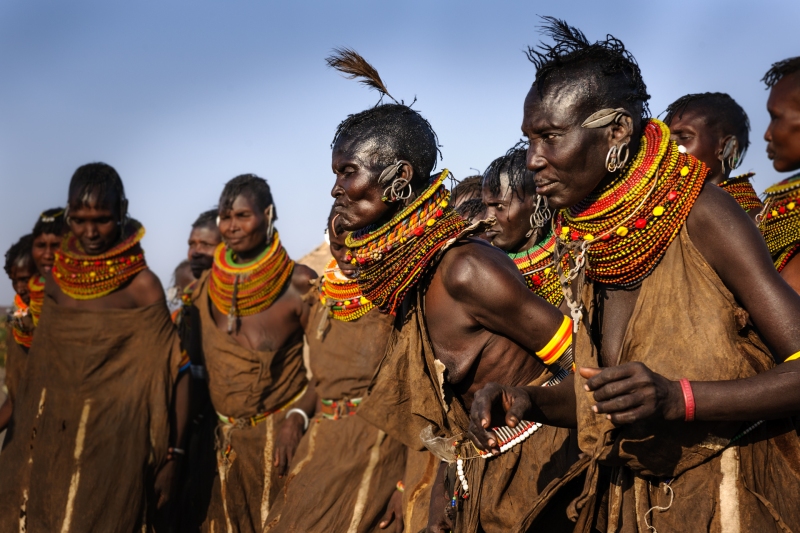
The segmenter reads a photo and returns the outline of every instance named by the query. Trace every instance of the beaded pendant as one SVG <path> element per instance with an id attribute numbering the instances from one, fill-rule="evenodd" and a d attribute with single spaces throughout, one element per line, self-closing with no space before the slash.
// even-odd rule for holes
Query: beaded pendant
<path id="1" fill-rule="evenodd" d="M 364 297 L 380 309 L 382 313 L 394 314 L 406 295 L 422 278 L 432 264 L 438 251 L 465 229 L 469 225 L 449 205 L 450 194 L 442 183 L 450 173 L 445 168 L 412 203 L 400 211 L 387 223 L 379 227 L 369 227 L 347 236 L 346 244 L 351 250 L 346 258 L 359 267 L 358 283 Z"/>
<path id="2" fill-rule="evenodd" d="M 356 320 L 370 311 L 374 306 L 362 294 L 357 280 L 348 278 L 341 273 L 335 259 L 332 259 L 326 267 L 323 281 L 320 285 L 319 299 L 322 304 L 328 306 L 330 310 L 330 317 L 344 322 Z"/>
<path id="3" fill-rule="evenodd" d="M 145 233 L 144 227 L 132 219 L 124 231 L 128 236 L 105 253 L 94 255 L 85 254 L 76 237 L 70 232 L 63 238 L 60 250 L 55 253 L 55 263 L 52 270 L 54 280 L 65 295 L 74 299 L 85 300 L 99 298 L 115 291 L 137 274 L 147 268 L 143 252 L 138 245 Z"/>
<path id="4" fill-rule="evenodd" d="M 555 220 L 558 246 L 563 246 L 576 255 L 585 252 L 587 277 L 596 282 L 614 286 L 631 286 L 639 283 L 648 276 L 657 265 L 682 227 L 704 184 L 707 168 L 704 164 L 689 154 L 681 153 L 676 143 L 669 140 L 669 128 L 662 122 L 652 118 L 646 126 L 638 153 L 625 171 L 615 180 L 596 190 L 575 206 L 561 211 Z"/>
<path id="5" fill-rule="evenodd" d="M 750 180 L 756 173 L 750 172 L 726 180 L 720 183 L 719 187 L 723 189 L 730 194 L 745 211 L 759 210 L 762 209 L 763 205 L 755 191 Z"/>
<path id="6" fill-rule="evenodd" d="M 759 216 L 759 226 L 773 259 L 776 269 L 780 272 L 797 253 L 800 248 L 800 198 L 800 173 L 778 183 L 766 189 L 765 194 L 765 202 L 763 210 Z"/>
<path id="7" fill-rule="evenodd" d="M 209 295 L 216 308 L 223 314 L 233 317 L 254 315 L 267 309 L 280 295 L 291 278 L 295 263 L 289 257 L 282 245 L 277 231 L 275 231 L 271 243 L 256 259 L 248 263 L 236 264 L 233 252 L 222 242 L 215 250 L 209 285 Z"/>

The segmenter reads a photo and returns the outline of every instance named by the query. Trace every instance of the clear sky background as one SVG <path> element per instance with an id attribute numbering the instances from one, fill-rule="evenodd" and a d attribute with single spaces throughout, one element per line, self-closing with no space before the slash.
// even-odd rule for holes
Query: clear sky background
<path id="1" fill-rule="evenodd" d="M 376 94 L 326 68 L 323 60 L 334 46 L 353 46 L 379 70 L 392 95 L 415 103 L 438 133 L 445 159 L 440 163 L 461 178 L 483 168 L 518 140 L 523 100 L 535 73 L 522 51 L 539 40 L 537 14 L 565 18 L 593 40 L 611 33 L 623 41 L 639 61 L 651 96 L 650 108 L 657 115 L 674 99 L 689 92 L 721 91 L 730 93 L 750 114 L 752 146 L 740 170 L 755 170 L 757 191 L 780 179 L 765 156 L 766 93 L 760 79 L 773 61 L 800 54 L 797 25 L 800 20 L 800 3 L 795 0 L 556 2 L 514 1 L 248 1 L 196 0 L 182 2 L 141 0 L 135 2 L 3 0 L 0 4 L 0 245 L 3 252 L 21 235 L 30 231 L 40 211 L 64 204 L 70 175 L 81 163 L 104 161 L 117 168 L 126 186 L 131 213 L 148 228 L 144 243 L 148 263 L 167 286 L 174 266 L 185 257 L 190 224 L 200 212 L 215 205 L 225 181 L 241 173 L 253 172 L 269 180 L 280 216 L 277 224 L 289 253 L 297 259 L 320 243 L 331 200 L 330 140 L 339 121 L 377 102 Z M 0 304 L 10 303 L 13 295 L 9 282 L 1 282 Z"/>

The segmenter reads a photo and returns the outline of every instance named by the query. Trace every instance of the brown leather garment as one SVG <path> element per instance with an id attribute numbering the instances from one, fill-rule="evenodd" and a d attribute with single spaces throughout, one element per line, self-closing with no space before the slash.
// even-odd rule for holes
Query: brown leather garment
<path id="1" fill-rule="evenodd" d="M 302 360 L 303 332 L 299 331 L 278 350 L 268 352 L 247 349 L 219 330 L 211 312 L 208 290 L 208 272 L 200 279 L 193 295 L 193 303 L 201 326 L 202 344 L 211 401 L 216 412 L 240 420 L 235 424 L 220 423 L 217 429 L 217 455 L 218 473 L 214 480 L 204 531 L 261 532 L 268 516 L 270 507 L 280 490 L 283 482 L 278 476 L 272 461 L 276 436 L 290 403 L 302 393 L 307 384 L 307 380 Z M 248 418 L 267 412 L 273 412 L 266 419 L 254 426 L 247 423 Z"/>
<path id="2" fill-rule="evenodd" d="M 0 532 L 124 532 L 148 530 L 148 516 L 153 508 L 147 496 L 152 494 L 152 477 L 156 467 L 164 461 L 168 444 L 169 426 L 168 410 L 180 359 L 179 341 L 165 304 L 161 303 L 139 309 L 91 311 L 58 306 L 53 299 L 46 298 L 35 342 L 30 350 L 27 378 L 18 391 L 14 407 L 15 433 L 0 457 Z"/>
<path id="3" fill-rule="evenodd" d="M 576 377 L 575 386 L 578 403 L 579 445 L 586 456 L 587 478 L 584 491 L 571 510 L 578 522 L 576 531 L 648 532 L 651 525 L 659 531 L 704 531 L 717 532 L 760 531 L 800 531 L 800 510 L 795 497 L 800 493 L 800 442 L 791 419 L 768 421 L 735 443 L 729 441 L 752 423 L 645 423 L 616 428 L 606 419 L 591 412 L 592 396 L 583 390 L 585 380 Z M 685 226 L 653 273 L 644 280 L 623 341 L 619 362 L 639 361 L 673 381 L 682 378 L 705 381 L 737 379 L 752 376 L 773 367 L 775 363 L 767 348 L 748 324 L 747 315 L 694 246 Z M 586 309 L 575 352 L 577 366 L 600 367 L 597 348 L 586 333 L 592 326 L 594 293 L 590 285 L 584 291 Z"/>

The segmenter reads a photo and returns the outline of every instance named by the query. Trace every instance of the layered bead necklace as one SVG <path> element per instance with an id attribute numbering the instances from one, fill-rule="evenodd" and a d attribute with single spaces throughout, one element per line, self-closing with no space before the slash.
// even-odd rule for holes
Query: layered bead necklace
<path id="1" fill-rule="evenodd" d="M 272 241 L 257 258 L 249 262 L 239 264 L 235 263 L 235 253 L 222 243 L 216 248 L 210 277 L 209 296 L 218 310 L 228 316 L 228 332 L 232 334 L 237 317 L 254 315 L 267 309 L 280 295 L 291 278 L 295 263 L 289 257 L 282 245 L 277 231 L 274 231 Z"/>
<path id="2" fill-rule="evenodd" d="M 551 228 L 547 236 L 541 241 L 529 249 L 521 252 L 508 254 L 524 277 L 527 285 L 530 290 L 556 307 L 560 306 L 564 298 L 557 270 L 554 263 L 554 253 L 556 242 L 555 234 Z M 564 261 L 564 270 L 568 269 L 565 256 L 562 260 Z"/>
<path id="3" fill-rule="evenodd" d="M 332 318 L 346 322 L 356 320 L 370 311 L 374 306 L 362 294 L 357 280 L 348 278 L 341 273 L 335 259 L 332 259 L 326 267 L 322 283 L 319 288 L 319 296 L 321 304 L 328 307 Z"/>
<path id="4" fill-rule="evenodd" d="M 358 283 L 364 296 L 384 313 L 394 314 L 408 292 L 420 281 L 431 265 L 437 253 L 469 225 L 449 205 L 450 194 L 443 183 L 449 173 L 445 168 L 413 202 L 399 212 L 387 223 L 379 227 L 369 227 L 347 236 L 346 244 L 351 250 L 346 258 L 359 267 Z"/>
<path id="5" fill-rule="evenodd" d="M 765 194 L 765 202 L 763 210 L 759 216 L 759 228 L 763 235 L 773 259 L 776 269 L 780 272 L 797 253 L 800 248 L 800 173 L 778 183 L 766 189 Z"/>
<path id="6" fill-rule="evenodd" d="M 596 190 L 575 206 L 561 211 L 554 220 L 558 245 L 574 255 L 575 265 L 581 266 L 585 260 L 586 276 L 593 281 L 609 285 L 625 287 L 640 283 L 653 271 L 682 227 L 703 186 L 707 168 L 703 163 L 680 149 L 676 143 L 669 140 L 669 128 L 663 123 L 652 118 L 647 124 L 636 157 L 621 175 L 606 185 Z"/>
<path id="7" fill-rule="evenodd" d="M 754 171 L 731 178 L 720 183 L 719 186 L 731 195 L 744 210 L 748 212 L 754 210 L 761 210 L 763 206 L 749 179 L 755 175 Z"/>
<path id="8" fill-rule="evenodd" d="M 45 279 L 43 276 L 35 275 L 30 278 L 28 283 L 29 295 L 30 299 L 29 308 L 34 326 L 38 326 L 38 321 L 43 307 L 45 286 Z"/>
<path id="9" fill-rule="evenodd" d="M 30 348 L 33 338 L 34 328 L 28 323 L 26 323 L 26 319 L 30 314 L 30 306 L 17 294 L 14 299 L 14 310 L 11 316 L 12 328 L 12 334 L 16 343 L 26 348 Z"/>
<path id="10" fill-rule="evenodd" d="M 139 242 L 145 234 L 145 228 L 136 221 L 130 220 L 123 233 L 127 235 L 122 241 L 104 253 L 96 255 L 89 255 L 84 252 L 78 240 L 72 233 L 68 233 L 63 239 L 60 250 L 55 253 L 55 263 L 52 270 L 54 280 L 65 295 L 74 299 L 85 300 L 100 298 L 114 292 L 136 275 L 147 267 Z"/>

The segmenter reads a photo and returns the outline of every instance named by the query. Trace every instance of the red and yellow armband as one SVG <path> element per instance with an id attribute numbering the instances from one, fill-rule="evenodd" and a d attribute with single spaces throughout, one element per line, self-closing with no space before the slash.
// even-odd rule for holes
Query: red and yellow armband
<path id="1" fill-rule="evenodd" d="M 559 366 L 566 366 L 562 364 L 566 362 L 568 367 L 572 367 L 572 361 L 560 361 L 563 355 L 569 351 L 572 345 L 572 320 L 565 315 L 561 324 L 554 336 L 550 340 L 542 349 L 535 353 L 547 366 L 559 363 Z"/>

